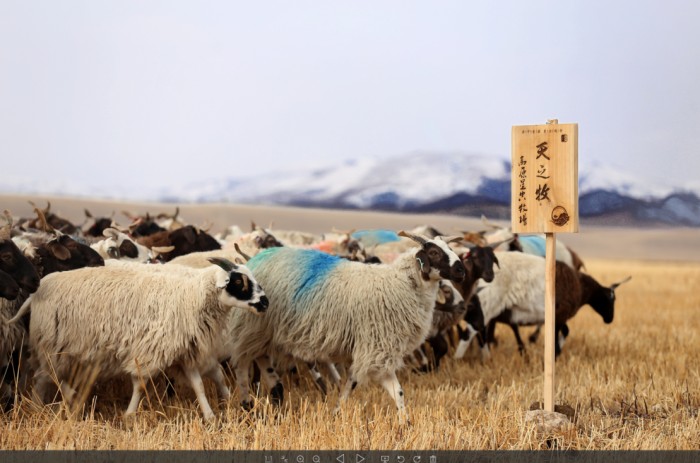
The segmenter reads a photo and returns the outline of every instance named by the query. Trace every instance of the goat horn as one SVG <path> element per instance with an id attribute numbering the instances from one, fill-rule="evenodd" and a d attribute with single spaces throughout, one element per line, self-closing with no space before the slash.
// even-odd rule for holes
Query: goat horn
<path id="1" fill-rule="evenodd" d="M 235 250 L 243 257 L 245 258 L 246 262 L 250 260 L 251 257 L 244 253 L 240 248 L 238 244 L 239 243 L 234 243 Z"/>
<path id="2" fill-rule="evenodd" d="M 120 232 L 118 229 L 109 227 L 110 228 L 105 228 L 102 233 L 104 237 L 111 238 L 109 237 L 116 239 L 118 238 Z"/>
<path id="3" fill-rule="evenodd" d="M 117 224 L 113 219 L 110 225 L 110 226 L 110 227 L 115 229 L 123 233 L 129 233 L 129 228 L 127 227 L 122 227 Z"/>
<path id="4" fill-rule="evenodd" d="M 502 227 L 488 220 L 485 215 L 484 216 L 482 213 L 481 220 L 484 225 L 494 229 L 498 229 L 502 228 Z"/>
<path id="5" fill-rule="evenodd" d="M 8 210 L 4 210 L 4 214 L 7 221 L 7 224 L 1 228 L 0 229 L 0 239 L 3 240 L 7 240 L 11 239 L 12 218 L 9 211 Z"/>
<path id="6" fill-rule="evenodd" d="M 463 236 L 454 235 L 454 236 L 445 237 L 441 237 L 442 240 L 448 243 L 455 242 L 460 242 L 464 240 Z"/>
<path id="7" fill-rule="evenodd" d="M 180 211 L 179 206 L 176 206 L 175 214 L 172 217 L 173 220 L 177 218 L 179 214 Z"/>
<path id="8" fill-rule="evenodd" d="M 34 207 L 34 210 L 37 215 L 41 225 L 44 230 L 48 233 L 56 233 L 56 231 L 47 221 L 43 211 L 41 211 L 38 207 Z"/>
<path id="9" fill-rule="evenodd" d="M 616 283 L 614 283 L 609 287 L 614 290 L 622 284 L 627 282 L 631 280 L 632 276 L 630 275 L 621 281 Z"/>
<path id="10" fill-rule="evenodd" d="M 229 260 L 222 258 L 215 257 L 211 257 L 207 259 L 209 262 L 222 268 L 225 272 L 230 272 L 236 268 L 236 265 L 229 261 Z"/>
<path id="11" fill-rule="evenodd" d="M 213 224 L 213 223 L 208 220 L 200 227 L 199 228 L 200 230 L 206 233 L 208 233 L 211 228 L 212 228 Z"/>
<path id="12" fill-rule="evenodd" d="M 173 246 L 155 246 L 150 249 L 160 254 L 163 254 L 171 252 L 176 248 Z"/>
<path id="13" fill-rule="evenodd" d="M 406 237 L 411 239 L 417 242 L 422 246 L 426 244 L 428 242 L 427 241 L 424 237 L 408 232 L 401 230 L 398 234 L 398 236 Z"/>
<path id="14" fill-rule="evenodd" d="M 124 210 L 121 211 L 121 212 L 124 216 L 133 221 L 136 217 L 134 214 L 128 211 Z"/>
<path id="15" fill-rule="evenodd" d="M 7 226 L 8 226 L 11 228 L 13 224 L 13 219 L 11 214 L 9 210 L 5 209 L 3 212 L 5 218 L 7 222 Z"/>
<path id="16" fill-rule="evenodd" d="M 93 216 L 87 208 L 84 208 L 84 213 L 87 218 L 93 218 Z"/>
<path id="17" fill-rule="evenodd" d="M 513 238 L 509 238 L 507 239 L 492 243 L 488 243 L 487 246 L 490 247 L 495 250 L 496 249 L 503 244 L 509 242 L 513 240 Z"/>

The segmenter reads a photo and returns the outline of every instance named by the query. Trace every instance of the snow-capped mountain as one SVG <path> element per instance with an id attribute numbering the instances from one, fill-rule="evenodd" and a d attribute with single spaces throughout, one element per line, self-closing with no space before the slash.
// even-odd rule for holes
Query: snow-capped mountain
<path id="1" fill-rule="evenodd" d="M 467 215 L 485 214 L 493 218 L 510 218 L 510 161 L 503 158 L 464 153 L 413 152 L 408 154 L 385 158 L 352 160 L 318 169 L 293 172 L 269 172 L 255 177 L 237 178 L 217 178 L 176 188 L 139 190 L 138 196 L 132 191 L 121 191 L 105 184 L 98 190 L 71 185 L 43 185 L 39 187 L 16 180 L 14 185 L 3 184 L 2 190 L 18 193 L 57 193 L 96 197 L 184 202 L 225 202 L 424 212 L 446 212 Z M 660 182 L 635 177 L 614 166 L 590 165 L 579 169 L 579 213 L 582 218 L 615 216 L 615 224 L 649 222 L 700 226 L 700 185 L 670 186 Z"/>
<path id="2" fill-rule="evenodd" d="M 353 160 L 321 169 L 292 173 L 272 173 L 242 181 L 222 181 L 206 182 L 190 185 L 179 193 L 173 190 L 164 196 L 172 200 L 199 202 L 219 201 L 420 212 L 447 212 L 468 215 L 484 214 L 497 218 L 510 218 L 510 161 L 501 158 L 463 153 L 416 152 L 390 158 Z M 700 188 L 687 187 L 679 188 L 632 176 L 622 169 L 606 165 L 593 165 L 579 171 L 579 211 L 581 217 L 605 217 L 615 214 L 615 223 L 653 222 L 686 225 L 700 225 Z"/>

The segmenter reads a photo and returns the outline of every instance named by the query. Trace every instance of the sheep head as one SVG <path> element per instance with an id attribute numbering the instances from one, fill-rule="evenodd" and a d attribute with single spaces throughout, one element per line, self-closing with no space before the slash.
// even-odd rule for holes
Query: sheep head
<path id="1" fill-rule="evenodd" d="M 415 253 L 415 257 L 418 264 L 421 275 L 424 280 L 434 280 L 445 279 L 457 282 L 462 282 L 465 277 L 465 268 L 462 262 L 454 251 L 449 247 L 448 243 L 452 238 L 447 238 L 447 241 L 441 237 L 429 240 L 419 235 L 404 231 L 400 231 L 398 235 L 412 239 L 421 245 L 421 248 Z"/>

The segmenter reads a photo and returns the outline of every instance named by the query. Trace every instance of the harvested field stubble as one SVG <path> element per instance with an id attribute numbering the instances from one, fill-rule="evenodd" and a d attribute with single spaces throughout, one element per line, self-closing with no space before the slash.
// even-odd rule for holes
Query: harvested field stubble
<path id="1" fill-rule="evenodd" d="M 584 307 L 570 323 L 571 332 L 557 365 L 557 403 L 569 405 L 577 410 L 572 425 L 546 437 L 525 424 L 525 411 L 542 396 L 542 338 L 521 357 L 508 327 L 497 329 L 498 344 L 490 361 L 483 365 L 474 349 L 464 361 L 445 360 L 439 372 L 421 376 L 405 370 L 400 375 L 412 424 L 400 425 L 391 400 L 378 384 L 358 388 L 338 415 L 332 413 L 338 394 L 332 391 L 325 402 L 300 366 L 301 376 L 284 379 L 287 393 L 285 406 L 278 412 L 262 398 L 250 414 L 239 410 L 236 394 L 230 403 L 219 406 L 217 423 L 203 423 L 192 393 L 182 386 L 172 400 L 155 394 L 163 386 L 150 387 L 137 415 L 129 420 L 121 417 L 129 398 L 129 384 L 98 384 L 88 398 L 83 413 L 68 419 L 61 404 L 37 407 L 26 397 L 14 411 L 0 415 L 0 449 L 459 449 L 544 449 L 552 445 L 565 449 L 700 449 L 700 335 L 700 295 L 696 290 L 700 281 L 700 264 L 629 261 L 586 260 L 587 270 L 604 285 L 632 275 L 632 282 L 619 287 L 615 319 L 609 326 L 589 307 Z M 215 397 L 213 384 L 206 384 L 209 397 Z"/>

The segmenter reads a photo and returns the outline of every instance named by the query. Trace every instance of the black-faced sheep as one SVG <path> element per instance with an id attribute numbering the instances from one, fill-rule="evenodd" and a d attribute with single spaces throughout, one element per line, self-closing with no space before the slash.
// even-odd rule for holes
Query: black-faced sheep
<path id="1" fill-rule="evenodd" d="M 524 345 L 519 335 L 518 325 L 538 325 L 544 323 L 545 283 L 545 258 L 518 252 L 503 252 L 498 254 L 501 265 L 492 282 L 483 286 L 479 296 L 488 330 L 492 332 L 493 324 L 497 321 L 508 324 L 513 330 L 521 353 L 524 349 Z M 603 318 L 606 323 L 611 323 L 614 315 L 615 289 L 627 279 L 608 288 L 602 286 L 589 275 L 575 270 L 565 263 L 556 261 L 556 323 L 558 335 L 567 332 L 566 322 L 585 304 L 590 304 Z M 562 351 L 559 339 L 556 346 L 557 355 Z"/>

